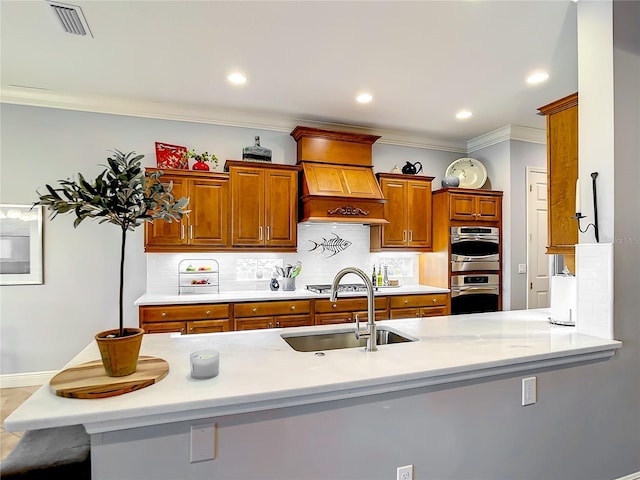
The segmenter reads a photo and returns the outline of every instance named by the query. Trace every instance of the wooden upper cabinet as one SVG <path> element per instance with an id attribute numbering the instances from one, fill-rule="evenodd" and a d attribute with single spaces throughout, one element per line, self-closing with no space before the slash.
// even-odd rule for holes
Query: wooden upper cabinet
<path id="1" fill-rule="evenodd" d="M 225 168 L 229 168 L 231 187 L 231 217 L 232 245 L 283 248 L 295 248 L 297 241 L 297 178 L 299 167 L 282 165 L 254 166 L 243 162 L 227 161 Z"/>
<path id="2" fill-rule="evenodd" d="M 373 250 L 385 248 L 401 248 L 417 250 L 427 250 L 431 248 L 432 234 L 432 204 L 431 183 L 434 177 L 422 177 L 379 173 L 378 177 L 383 194 L 386 200 L 384 215 L 389 221 L 388 225 L 371 226 L 371 244 Z"/>
<path id="3" fill-rule="evenodd" d="M 574 247 L 578 240 L 578 230 L 576 222 L 571 217 L 575 215 L 575 199 L 576 182 L 578 175 L 578 93 L 568 96 L 538 109 L 547 118 L 547 178 L 548 200 L 548 239 L 547 254 L 555 254 L 574 255 Z"/>
<path id="4" fill-rule="evenodd" d="M 184 171 L 186 172 L 172 172 L 161 177 L 162 182 L 173 182 L 172 194 L 175 198 L 188 197 L 190 202 L 187 207 L 188 213 L 184 215 L 182 221 L 169 222 L 160 220 L 145 224 L 145 251 L 149 252 L 176 251 L 205 251 L 213 249 L 225 249 L 229 247 L 229 178 L 227 174 Z"/>
<path id="5" fill-rule="evenodd" d="M 450 220 L 470 221 L 473 222 L 479 221 L 496 222 L 501 220 L 501 196 L 489 195 L 481 191 L 470 193 L 451 192 L 449 196 L 449 204 Z"/>

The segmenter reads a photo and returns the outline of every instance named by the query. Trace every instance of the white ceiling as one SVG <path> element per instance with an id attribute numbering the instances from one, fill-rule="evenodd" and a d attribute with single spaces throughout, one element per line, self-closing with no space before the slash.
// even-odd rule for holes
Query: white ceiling
<path id="1" fill-rule="evenodd" d="M 18 1 L 1 0 L 1 80 L 3 101 L 29 104 L 29 98 L 65 98 L 67 103 L 91 103 L 91 98 L 105 98 L 151 111 L 209 119 L 245 113 L 257 125 L 301 124 L 314 122 L 362 127 L 369 131 L 403 132 L 424 140 L 435 139 L 442 144 L 459 144 L 510 124 L 544 129 L 544 118 L 537 115 L 537 108 L 577 90 L 577 36 L 575 3 L 569 0 L 533 1 L 258 1 L 100 1 L 68 0 L 82 8 L 94 38 L 64 33 L 46 0 Z M 544 85 L 530 86 L 524 81 L 528 74 L 539 69 L 547 70 L 551 77 Z M 231 86 L 225 78 L 234 68 L 246 72 L 249 81 L 243 87 Z M 355 95 L 366 89 L 375 97 L 371 104 L 356 104 Z M 464 107 L 475 114 L 466 121 L 455 120 L 454 114 Z"/>

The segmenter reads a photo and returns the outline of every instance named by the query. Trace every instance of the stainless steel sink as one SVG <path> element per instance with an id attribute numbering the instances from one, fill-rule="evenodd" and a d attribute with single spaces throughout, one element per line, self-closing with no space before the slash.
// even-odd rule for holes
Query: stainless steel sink
<path id="1" fill-rule="evenodd" d="M 361 347 L 365 347 L 366 343 L 366 338 L 357 339 L 353 330 L 347 330 L 338 332 L 301 334 L 292 333 L 288 334 L 282 334 L 281 336 L 294 350 L 302 352 L 309 352 Z M 376 330 L 376 345 L 383 345 L 416 341 L 417 340 L 409 337 L 381 326 Z"/>

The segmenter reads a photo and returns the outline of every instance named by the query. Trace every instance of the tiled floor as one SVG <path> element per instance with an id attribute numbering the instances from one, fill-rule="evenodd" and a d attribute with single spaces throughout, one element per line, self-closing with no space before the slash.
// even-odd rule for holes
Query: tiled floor
<path id="1" fill-rule="evenodd" d="M 0 461 L 5 459 L 17 444 L 21 436 L 21 432 L 5 432 L 4 425 L 5 418 L 32 394 L 40 388 L 40 386 L 28 386 L 30 387 L 8 388 L 4 388 L 0 389 L 0 401 L 1 399 L 0 409 L 2 426 L 1 430 L 0 451 Z"/>

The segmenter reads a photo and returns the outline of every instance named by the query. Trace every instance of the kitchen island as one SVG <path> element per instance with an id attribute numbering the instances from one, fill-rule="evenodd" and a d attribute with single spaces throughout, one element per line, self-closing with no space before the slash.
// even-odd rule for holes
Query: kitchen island
<path id="1" fill-rule="evenodd" d="M 448 419 L 454 424 L 450 402 L 461 403 L 461 392 L 482 387 L 488 381 L 497 392 L 520 381 L 515 376 L 571 367 L 587 368 L 614 355 L 621 342 L 581 335 L 572 327 L 551 325 L 548 321 L 549 310 L 544 309 L 377 322 L 416 341 L 380 346 L 377 352 L 365 352 L 359 348 L 326 351 L 321 354 L 295 351 L 280 337 L 284 333 L 334 332 L 354 329 L 352 324 L 193 335 L 163 334 L 145 335 L 141 354 L 163 358 L 171 365 L 168 376 L 155 385 L 120 396 L 95 400 L 80 400 L 57 397 L 45 385 L 6 420 L 5 428 L 10 432 L 82 423 L 91 436 L 93 475 L 95 480 L 121 478 L 177 479 L 182 478 L 394 478 L 381 471 L 401 462 L 414 463 L 424 456 L 424 440 L 432 436 L 423 433 Z M 211 380 L 190 379 L 189 353 L 207 348 L 220 351 L 220 374 Z M 214 434 L 216 459 L 198 462 L 190 462 L 191 428 L 218 426 Z M 93 342 L 67 365 L 75 365 L 99 358 L 98 349 Z M 496 408 L 498 403 L 520 404 L 519 386 L 505 398 L 487 408 Z M 358 462 L 383 446 L 388 447 L 386 456 Z M 473 409 L 484 405 L 482 388 L 476 406 L 462 401 L 462 409 Z M 458 417 L 465 420 L 471 412 L 459 410 Z M 405 459 L 407 451 L 416 456 Z"/>

